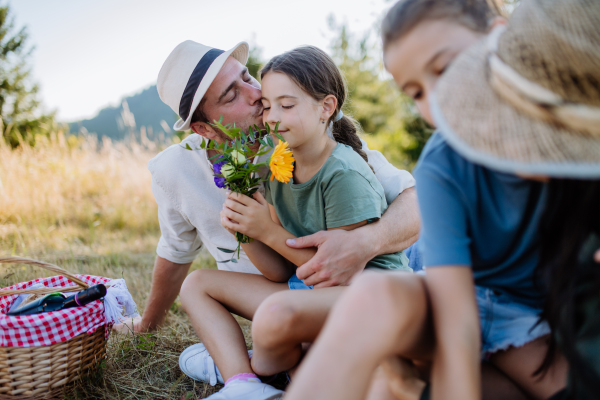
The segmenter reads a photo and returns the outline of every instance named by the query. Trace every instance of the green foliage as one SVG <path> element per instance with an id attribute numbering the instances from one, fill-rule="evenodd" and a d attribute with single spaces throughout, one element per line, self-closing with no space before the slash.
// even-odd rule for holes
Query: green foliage
<path id="1" fill-rule="evenodd" d="M 381 151 L 389 161 L 399 166 L 407 168 L 413 166 L 432 131 L 415 111 L 411 99 L 400 93 L 395 84 L 384 72 L 381 60 L 381 50 L 378 45 L 379 39 L 374 39 L 369 31 L 360 38 L 350 34 L 346 24 L 338 25 L 332 17 L 329 25 L 336 35 L 331 45 L 331 53 L 336 63 L 343 72 L 347 81 L 349 92 L 349 100 L 345 103 L 343 112 L 356 118 L 366 134 L 365 139 L 371 148 Z"/>
<path id="2" fill-rule="evenodd" d="M 260 81 L 259 72 L 264 64 L 262 60 L 262 48 L 258 47 L 259 46 L 252 45 L 250 48 L 248 61 L 247 61 L 246 65 L 248 69 L 249 74 L 259 81 Z"/>
<path id="3" fill-rule="evenodd" d="M 4 139 L 13 147 L 17 147 L 21 143 L 26 142 L 31 145 L 35 145 L 36 135 L 46 135 L 56 127 L 53 114 L 39 114 L 38 85 L 30 83 L 30 71 L 26 64 L 31 52 L 27 45 L 28 34 L 24 27 L 17 31 L 8 5 L 0 7 L 0 130 Z"/>
<path id="4" fill-rule="evenodd" d="M 268 179 L 268 175 L 264 178 L 260 176 L 259 171 L 269 162 L 251 163 L 253 158 L 267 154 L 273 149 L 274 143 L 270 135 L 274 135 L 281 140 L 285 141 L 277 131 L 279 124 L 278 122 L 273 130 L 267 125 L 264 130 L 255 125 L 248 128 L 248 135 L 233 124 L 222 125 L 223 115 L 218 121 L 214 120 L 211 125 L 225 133 L 231 140 L 220 144 L 213 141 L 207 142 L 203 139 L 199 149 L 194 149 L 186 143 L 186 150 L 196 150 L 205 149 L 212 150 L 215 154 L 209 158 L 213 163 L 214 176 L 215 184 L 219 187 L 251 197 L 259 188 L 261 182 Z M 239 245 L 236 250 L 217 248 L 222 252 L 232 254 L 236 253 L 239 259 L 240 243 L 248 243 L 253 239 L 236 231 L 235 235 Z M 229 259 L 216 262 L 221 263 L 231 262 L 237 263 L 237 259 L 233 256 Z"/>

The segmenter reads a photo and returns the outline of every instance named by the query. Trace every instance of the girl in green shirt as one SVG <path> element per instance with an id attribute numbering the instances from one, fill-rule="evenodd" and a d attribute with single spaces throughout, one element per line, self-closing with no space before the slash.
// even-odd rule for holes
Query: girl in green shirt
<path id="1" fill-rule="evenodd" d="M 254 374 L 267 376 L 292 368 L 299 362 L 302 352 L 302 343 L 311 342 L 316 338 L 331 308 L 345 288 L 335 287 L 312 290 L 288 290 L 290 289 L 311 289 L 295 276 L 295 269 L 315 256 L 316 249 L 294 249 L 286 246 L 286 240 L 315 233 L 322 230 L 342 229 L 351 230 L 379 219 L 387 207 L 384 191 L 367 162 L 357 131 L 357 123 L 340 112 L 348 92 L 342 74 L 328 55 L 316 47 L 307 46 L 295 49 L 272 59 L 262 70 L 263 121 L 273 128 L 279 122 L 279 131 L 293 152 L 295 163 L 291 183 L 267 182 L 264 198 L 259 192 L 252 198 L 234 193 L 230 194 L 221 213 L 223 226 L 232 232 L 239 232 L 255 239 L 241 246 L 255 266 L 262 272 L 262 276 L 225 271 L 199 270 L 189 276 L 182 287 L 181 298 L 186 310 L 194 310 L 191 323 L 219 368 L 226 385 L 217 398 L 256 398 L 242 392 L 254 390 L 251 383 L 261 383 Z M 400 252 L 378 256 L 368 262 L 366 267 L 379 270 L 409 270 L 407 256 Z M 249 362 L 242 333 L 231 312 L 253 321 L 253 356 Z M 185 373 L 193 377 L 194 353 L 186 350 L 179 361 Z"/>

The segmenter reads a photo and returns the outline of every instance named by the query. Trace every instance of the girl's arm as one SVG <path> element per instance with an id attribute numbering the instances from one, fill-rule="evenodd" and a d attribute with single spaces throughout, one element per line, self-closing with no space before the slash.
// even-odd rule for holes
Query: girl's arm
<path id="1" fill-rule="evenodd" d="M 431 380 L 432 380 L 432 398 L 438 400 L 470 400 L 481 399 L 480 372 L 480 329 L 474 282 L 471 268 L 464 266 L 436 266 L 427 269 L 426 282 L 431 304 L 436 342 Z"/>
<path id="2" fill-rule="evenodd" d="M 258 236 L 248 234 L 244 229 L 244 225 L 240 224 L 243 215 L 236 211 L 249 211 L 241 207 L 244 205 L 236 200 L 227 199 L 221 212 L 221 224 L 232 234 L 239 232 L 247 235 L 253 239 L 250 243 L 244 243 L 240 245 L 250 260 L 265 277 L 270 280 L 276 282 L 284 282 L 288 280 L 294 272 L 295 268 L 291 263 L 271 248 L 263 243 Z M 281 226 L 281 225 L 273 209 L 273 214 L 258 213 L 255 217 L 255 228 L 259 231 L 273 229 L 273 225 Z"/>
<path id="3" fill-rule="evenodd" d="M 242 245 L 246 253 L 254 264 L 269 280 L 284 281 L 292 275 L 296 267 L 309 261 L 316 253 L 317 248 L 296 249 L 288 247 L 285 240 L 297 238 L 282 227 L 273 206 L 269 205 L 259 192 L 254 194 L 254 199 L 235 193 L 231 193 L 225 203 L 222 215 L 227 218 L 221 222 L 226 229 L 239 232 L 255 239 L 251 243 Z M 352 230 L 367 223 L 365 221 L 355 224 L 341 227 L 336 229 Z"/>

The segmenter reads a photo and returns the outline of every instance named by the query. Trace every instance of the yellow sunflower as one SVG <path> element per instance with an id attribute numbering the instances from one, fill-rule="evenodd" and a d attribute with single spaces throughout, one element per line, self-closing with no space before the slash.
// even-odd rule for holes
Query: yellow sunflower
<path id="1" fill-rule="evenodd" d="M 293 163 L 295 160 L 292 153 L 288 148 L 288 144 L 286 142 L 280 141 L 274 150 L 270 160 L 269 166 L 272 173 L 271 178 L 271 182 L 274 178 L 283 183 L 288 183 L 293 176 L 292 172 L 294 167 Z"/>

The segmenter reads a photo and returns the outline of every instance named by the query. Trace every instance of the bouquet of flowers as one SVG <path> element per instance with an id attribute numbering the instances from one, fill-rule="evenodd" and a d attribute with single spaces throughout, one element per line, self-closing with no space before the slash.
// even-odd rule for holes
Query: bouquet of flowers
<path id="1" fill-rule="evenodd" d="M 277 132 L 278 122 L 273 130 L 267 125 L 264 130 L 257 126 L 249 127 L 248 134 L 231 124 L 222 125 L 222 116 L 218 121 L 214 121 L 214 126 L 226 134 L 232 140 L 219 144 L 213 141 L 202 141 L 201 148 L 212 150 L 217 153 L 208 159 L 213 161 L 214 183 L 220 188 L 224 188 L 251 197 L 259 188 L 262 181 L 275 179 L 286 184 L 292 177 L 294 157 L 284 138 Z M 239 259 L 240 243 L 248 243 L 253 239 L 236 231 L 235 235 L 239 245 L 235 250 L 220 248 L 218 250 L 228 253 L 237 253 Z M 251 159 L 268 153 L 273 149 L 273 153 L 267 162 L 253 163 Z M 259 177 L 259 170 L 267 164 L 270 172 L 263 178 Z M 271 135 L 279 138 L 279 143 L 275 146 Z M 233 257 L 229 260 L 216 262 L 237 262 L 237 259 Z M 187 143 L 186 145 L 187 150 L 193 150 Z M 256 151 L 252 149 L 260 145 Z"/>

